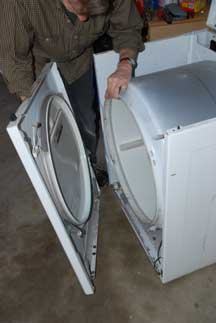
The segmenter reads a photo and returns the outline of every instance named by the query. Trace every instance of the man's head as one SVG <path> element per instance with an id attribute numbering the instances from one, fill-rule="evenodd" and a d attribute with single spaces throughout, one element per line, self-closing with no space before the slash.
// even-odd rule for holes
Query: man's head
<path id="1" fill-rule="evenodd" d="M 80 21 L 85 21 L 87 20 L 89 16 L 105 14 L 108 11 L 109 7 L 109 0 L 62 0 L 63 3 L 67 10 L 76 14 L 78 17 Z"/>

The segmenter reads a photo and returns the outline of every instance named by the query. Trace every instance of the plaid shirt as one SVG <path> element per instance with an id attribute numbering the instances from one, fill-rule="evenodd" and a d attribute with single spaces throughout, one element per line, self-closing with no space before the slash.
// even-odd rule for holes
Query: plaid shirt
<path id="1" fill-rule="evenodd" d="M 138 51 L 143 49 L 141 34 L 142 23 L 133 0 L 113 0 L 114 6 L 110 14 L 91 17 L 85 22 L 81 22 L 77 18 L 74 23 L 66 16 L 64 8 L 59 0 L 1 0 L 0 21 L 0 30 L 1 34 L 0 49 L 0 66 L 11 93 L 15 93 L 20 96 L 30 96 L 31 92 L 31 88 L 35 78 L 47 62 L 53 61 L 57 62 L 59 69 L 66 80 L 71 83 L 82 76 L 87 70 L 92 59 L 93 50 L 92 45 L 103 33 L 108 32 L 112 38 L 114 49 L 118 51 L 123 48 L 129 48 Z"/>

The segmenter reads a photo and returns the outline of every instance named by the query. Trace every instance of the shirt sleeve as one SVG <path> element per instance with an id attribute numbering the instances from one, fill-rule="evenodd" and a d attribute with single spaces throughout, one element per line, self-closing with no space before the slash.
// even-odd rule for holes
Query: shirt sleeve
<path id="1" fill-rule="evenodd" d="M 108 33 L 112 37 L 114 50 L 118 52 L 120 49 L 127 48 L 137 51 L 141 51 L 145 48 L 142 39 L 142 31 L 143 23 L 141 18 L 136 7 L 134 0 L 115 0 L 113 4 L 113 9 L 110 18 L 110 24 Z"/>
<path id="2" fill-rule="evenodd" d="M 0 32 L 1 36 L 0 49 L 0 68 L 3 72 L 3 76 L 11 93 L 15 93 L 19 96 L 30 96 L 31 92 L 31 88 L 34 80 L 33 66 L 33 61 L 31 51 L 31 45 L 33 36 L 28 19 L 21 1 L 13 0 L 4 0 L 1 5 L 0 18 Z"/>

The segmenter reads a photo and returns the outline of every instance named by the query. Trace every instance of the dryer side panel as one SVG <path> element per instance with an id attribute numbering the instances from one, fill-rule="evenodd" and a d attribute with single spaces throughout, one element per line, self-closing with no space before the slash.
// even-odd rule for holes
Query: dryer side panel
<path id="1" fill-rule="evenodd" d="M 216 118 L 212 120 L 198 124 L 170 134 L 166 137 L 167 151 L 166 187 L 165 214 L 163 236 L 163 274 L 162 281 L 165 283 L 179 277 L 216 262 L 216 175 Z"/>

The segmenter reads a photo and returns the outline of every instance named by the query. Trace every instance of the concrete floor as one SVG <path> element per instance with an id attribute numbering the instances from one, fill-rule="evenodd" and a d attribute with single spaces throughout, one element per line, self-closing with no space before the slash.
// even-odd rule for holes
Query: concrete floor
<path id="1" fill-rule="evenodd" d="M 177 280 L 166 285 L 162 285 L 137 240 L 112 193 L 109 188 L 105 188 L 102 193 L 102 201 L 99 240 L 99 248 L 96 287 L 96 294 L 88 298 L 84 295 L 65 256 L 41 205 L 6 133 L 5 129 L 10 113 L 16 110 L 17 103 L 15 98 L 10 97 L 0 79 L 0 323 L 7 323 L 97 323 L 125 323 L 129 322 L 140 323 L 216 323 L 216 266 L 212 266 Z"/>

